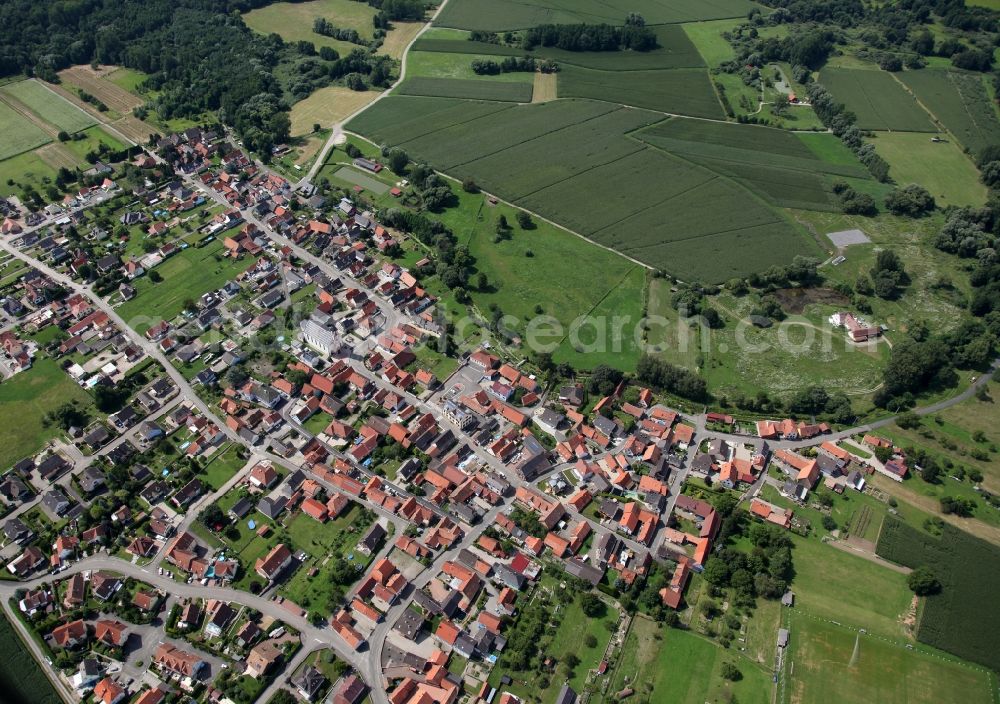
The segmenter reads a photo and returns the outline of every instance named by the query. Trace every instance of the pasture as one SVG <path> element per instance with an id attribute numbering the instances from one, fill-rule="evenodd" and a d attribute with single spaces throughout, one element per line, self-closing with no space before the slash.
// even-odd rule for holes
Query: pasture
<path id="1" fill-rule="evenodd" d="M 790 642 L 787 655 L 788 661 L 779 690 L 779 702 L 791 704 L 811 704 L 815 702 L 836 702 L 840 704 L 866 704 L 873 702 L 889 704 L 993 704 L 991 679 L 985 671 L 923 650 L 907 650 L 905 643 L 889 641 L 869 634 L 859 634 L 857 630 L 816 619 L 792 609 L 789 613 Z"/>
<path id="2" fill-rule="evenodd" d="M 619 701 L 613 694 L 631 686 L 636 692 L 628 701 L 644 704 L 667 702 L 674 704 L 702 704 L 706 702 L 738 701 L 742 704 L 765 704 L 771 701 L 771 684 L 769 674 L 734 650 L 725 650 L 708 639 L 689 631 L 664 627 L 644 615 L 638 615 L 634 619 L 610 677 L 610 683 L 604 695 L 594 698 L 596 702 L 607 703 Z M 720 669 L 724 661 L 735 664 L 743 676 L 738 682 L 729 682 L 721 676 Z"/>
<path id="3" fill-rule="evenodd" d="M 40 118 L 58 129 L 70 133 L 74 133 L 96 124 L 97 120 L 36 80 L 31 79 L 5 85 L 0 90 L 23 105 Z"/>
<path id="4" fill-rule="evenodd" d="M 636 12 L 642 15 L 648 24 L 653 25 L 745 16 L 755 6 L 746 0 L 676 0 L 666 3 L 655 0 L 534 0 L 530 3 L 513 0 L 451 0 L 436 18 L 435 25 L 470 30 L 486 30 L 499 31 L 523 29 L 541 24 L 606 23 L 621 25 L 629 12 Z"/>
<path id="5" fill-rule="evenodd" d="M 473 54 L 458 52 L 432 51 L 410 51 L 407 60 L 407 78 L 421 77 L 475 80 L 486 82 L 512 82 L 529 83 L 533 81 L 534 74 L 529 72 L 510 72 L 497 75 L 478 75 L 471 69 L 471 63 L 476 60 L 502 60 L 501 56 L 488 54 Z M 464 42 L 453 42 L 458 45 Z"/>
<path id="6" fill-rule="evenodd" d="M 920 102 L 967 149 L 974 154 L 978 154 L 987 146 L 1000 143 L 1000 125 L 981 76 L 977 74 L 935 70 L 905 71 L 900 77 Z"/>
<path id="7" fill-rule="evenodd" d="M 717 119 L 724 119 L 725 115 L 706 71 L 698 69 L 681 69 L 658 71 L 631 71 L 623 72 L 586 69 L 576 66 L 562 66 L 559 77 L 559 97 L 586 98 L 659 111 L 665 113 Z"/>
<path id="8" fill-rule="evenodd" d="M 476 80 L 449 78 L 409 77 L 397 87 L 395 92 L 404 95 L 424 96 L 525 103 L 530 103 L 532 98 L 532 83 L 520 82 Z M 529 78 L 531 74 L 523 74 Z"/>
<path id="9" fill-rule="evenodd" d="M 941 537 L 930 536 L 895 519 L 886 519 L 877 547 L 878 554 L 894 562 L 914 568 L 925 565 L 931 568 L 942 585 L 940 593 L 926 597 L 917 633 L 919 641 L 996 670 L 1000 664 L 1000 653 L 993 645 L 1000 622 L 1000 610 L 982 607 L 991 602 L 1000 570 L 1000 548 L 974 537 L 950 524 L 945 524 Z"/>
<path id="10" fill-rule="evenodd" d="M 6 469 L 22 458 L 38 452 L 46 442 L 62 434 L 61 429 L 54 425 L 46 427 L 44 420 L 46 414 L 65 403 L 75 402 L 93 415 L 93 399 L 61 369 L 54 360 L 42 356 L 35 360 L 31 369 L 22 372 L 0 384 L 0 468 Z"/>
<path id="11" fill-rule="evenodd" d="M 828 67 L 820 71 L 819 82 L 828 89 L 835 99 L 845 104 L 847 109 L 857 114 L 857 127 L 867 130 L 883 130 L 921 132 L 932 132 L 937 131 L 927 113 L 890 73 L 883 71 Z"/>
<path id="12" fill-rule="evenodd" d="M 791 259 L 797 254 L 815 252 L 792 224 L 736 181 L 626 137 L 626 133 L 657 121 L 655 114 L 599 102 L 566 100 L 487 111 L 482 103 L 430 102 L 423 98 L 408 111 L 405 97 L 380 101 L 348 125 L 376 142 L 404 147 L 413 159 L 424 160 L 458 178 L 472 177 L 491 192 L 650 265 L 663 268 L 685 278 L 718 281 Z M 718 202 L 727 202 L 727 208 L 716 208 Z"/>
<path id="13" fill-rule="evenodd" d="M 122 304 L 118 309 L 119 315 L 140 334 L 161 320 L 170 320 L 182 312 L 188 299 L 196 299 L 206 292 L 217 289 L 251 265 L 252 261 L 234 259 L 222 256 L 223 250 L 221 241 L 217 240 L 202 248 L 190 247 L 166 260 L 155 269 L 164 279 L 158 283 L 152 282 L 147 274 L 133 282 L 137 292 L 136 297 Z"/>
<path id="14" fill-rule="evenodd" d="M 57 176 L 56 170 L 40 157 L 37 150 L 24 152 L 15 156 L 0 160 L 0 196 L 4 196 L 22 193 L 22 186 L 30 185 L 37 191 L 41 192 L 45 185 L 53 181 Z M 7 182 L 13 180 L 13 185 Z"/>
<path id="15" fill-rule="evenodd" d="M 358 46 L 348 42 L 336 40 L 313 32 L 314 19 L 321 18 L 329 20 L 335 27 L 356 30 L 363 39 L 370 40 L 373 35 L 373 18 L 377 11 L 366 3 L 349 0 L 308 0 L 304 2 L 279 2 L 255 9 L 243 15 L 244 22 L 255 31 L 263 34 L 278 33 L 286 42 L 309 41 L 317 47 L 329 46 L 344 56 Z"/>
<path id="16" fill-rule="evenodd" d="M 294 104 L 291 109 L 291 137 L 301 137 L 312 133 L 314 124 L 320 124 L 324 129 L 342 121 L 367 105 L 379 94 L 374 91 L 355 91 L 342 86 L 327 86 L 313 92 L 309 97 Z"/>
<path id="17" fill-rule="evenodd" d="M 878 153 L 889 163 L 893 179 L 900 184 L 918 183 L 928 189 L 940 207 L 953 206 L 980 206 L 986 201 L 987 187 L 979 180 L 979 174 L 974 164 L 954 141 L 932 142 L 927 133 L 879 132 L 873 141 Z"/>
<path id="18" fill-rule="evenodd" d="M 13 156 L 18 155 L 45 144 L 51 141 L 52 137 L 26 117 L 15 110 L 0 99 L 0 131 L 3 135 L 3 139 L 0 143 L 0 160 L 5 160 Z"/>
<path id="19" fill-rule="evenodd" d="M 735 57 L 735 53 L 731 44 L 722 37 L 723 32 L 731 30 L 742 22 L 742 18 L 717 20 L 688 23 L 681 25 L 687 35 L 709 67 L 714 67 Z"/>

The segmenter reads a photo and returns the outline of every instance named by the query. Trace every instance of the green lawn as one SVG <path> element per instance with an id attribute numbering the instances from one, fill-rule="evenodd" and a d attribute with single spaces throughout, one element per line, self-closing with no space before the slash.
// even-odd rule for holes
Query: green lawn
<path id="1" fill-rule="evenodd" d="M 954 141 L 932 142 L 930 135 L 923 133 L 887 132 L 878 134 L 872 142 L 881 156 L 889 163 L 891 176 L 899 184 L 917 183 L 925 187 L 935 198 L 939 206 L 980 206 L 986 201 L 987 188 L 979 179 L 979 174 L 974 164 Z"/>
<path id="2" fill-rule="evenodd" d="M 673 704 L 697 704 L 738 701 L 742 704 L 767 704 L 770 700 L 771 684 L 768 672 L 737 653 L 735 647 L 728 652 L 712 641 L 688 631 L 664 628 L 641 614 L 635 618 L 611 676 L 611 682 L 606 695 L 595 701 L 610 703 L 618 700 L 612 695 L 630 685 L 636 692 L 628 701 L 643 704 L 666 702 Z M 721 678 L 720 669 L 724 662 L 735 664 L 743 676 L 738 682 L 730 682 Z"/>
<path id="3" fill-rule="evenodd" d="M 871 635 L 860 635 L 852 628 L 842 627 L 812 618 L 793 609 L 788 612 L 790 639 L 785 680 L 779 688 L 779 703 L 810 704 L 817 702 L 835 702 L 839 704 L 867 704 L 871 702 L 882 704 L 991 704 L 995 701 L 991 676 L 986 671 L 922 647 L 911 651 L 901 642 L 895 642 Z"/>
<path id="4" fill-rule="evenodd" d="M 161 320 L 170 320 L 182 311 L 186 300 L 199 298 L 202 294 L 220 287 L 253 264 L 252 260 L 245 258 L 239 260 L 221 256 L 223 249 L 221 241 L 217 240 L 202 248 L 191 247 L 178 253 L 155 268 L 163 280 L 159 283 L 153 283 L 148 274 L 138 279 L 134 283 L 137 293 L 136 297 L 120 306 L 117 311 L 131 327 L 142 333 Z"/>
<path id="5" fill-rule="evenodd" d="M 214 490 L 218 490 L 244 466 L 247 462 L 238 456 L 237 446 L 232 445 L 227 448 L 214 454 L 205 468 L 203 479 Z"/>
<path id="6" fill-rule="evenodd" d="M 46 413 L 67 402 L 75 401 L 92 413 L 93 409 L 92 398 L 60 369 L 55 361 L 44 357 L 38 357 L 30 369 L 20 373 L 0 384 L 0 468 L 5 469 L 20 459 L 41 449 L 45 442 L 61 434 L 61 430 L 57 426 L 44 427 L 43 420 Z"/>

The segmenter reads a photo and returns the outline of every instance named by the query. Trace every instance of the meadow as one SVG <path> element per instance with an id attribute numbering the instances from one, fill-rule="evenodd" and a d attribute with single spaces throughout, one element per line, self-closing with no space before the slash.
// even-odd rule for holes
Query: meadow
<path id="1" fill-rule="evenodd" d="M 44 131 L 4 102 L 0 101 L 0 131 L 4 136 L 0 146 L 0 161 L 8 159 L 50 142 L 53 138 Z"/>
<path id="2" fill-rule="evenodd" d="M 181 251 L 155 268 L 163 280 L 158 283 L 152 282 L 147 274 L 133 282 L 137 296 L 123 304 L 116 310 L 126 322 L 140 333 L 162 320 L 170 320 L 182 312 L 187 299 L 196 299 L 206 292 L 217 289 L 251 265 L 253 261 L 234 259 L 222 256 L 222 242 L 218 240 L 203 248 L 191 247 Z"/>
<path id="3" fill-rule="evenodd" d="M 622 24 L 628 12 L 636 12 L 642 15 L 648 24 L 653 25 L 745 16 L 754 5 L 744 0 L 675 0 L 667 4 L 656 0 L 536 0 L 530 4 L 511 0 L 451 0 L 434 21 L 436 25 L 469 30 L 489 30 L 498 31 L 522 29 L 546 23 L 567 24 L 587 22 Z"/>
<path id="4" fill-rule="evenodd" d="M 614 71 L 586 69 L 576 66 L 568 65 L 562 67 L 559 77 L 559 97 L 587 98 L 654 110 L 666 113 L 718 119 L 724 119 L 725 115 L 710 81 L 707 71 L 699 69 L 679 69 L 659 71 Z"/>
<path id="5" fill-rule="evenodd" d="M 892 177 L 899 184 L 919 183 L 933 195 L 939 207 L 956 206 L 981 206 L 986 202 L 987 188 L 979 179 L 979 173 L 973 163 L 954 141 L 932 142 L 927 133 L 880 132 L 872 139 L 877 151 L 889 164 Z"/>
<path id="6" fill-rule="evenodd" d="M 811 704 L 815 702 L 836 702 L 840 704 L 867 704 L 874 701 L 883 704 L 993 704 L 991 678 L 983 670 L 924 651 L 907 649 L 902 642 L 894 642 L 800 614 L 793 609 L 789 613 L 790 643 L 787 654 L 791 670 L 786 669 L 778 701 L 794 704 Z"/>
<path id="7" fill-rule="evenodd" d="M 939 538 L 925 534 L 897 520 L 889 519 L 885 522 L 877 547 L 878 555 L 911 568 L 929 566 L 942 585 L 940 593 L 926 597 L 917 633 L 919 641 L 996 670 L 1000 668 L 1000 652 L 994 646 L 996 633 L 1000 627 L 1000 610 L 990 607 L 1000 573 L 1000 547 L 982 541 L 946 523 Z"/>
<path id="8" fill-rule="evenodd" d="M 667 702 L 674 704 L 702 704 L 706 702 L 738 701 L 742 704 L 765 704 L 771 701 L 771 684 L 769 674 L 745 658 L 689 631 L 665 628 L 642 614 L 634 619 L 612 672 L 605 696 L 595 698 L 596 702 L 614 702 L 619 700 L 613 694 L 631 686 L 636 692 L 628 701 L 644 704 Z M 730 682 L 722 678 L 720 670 L 724 661 L 735 664 L 743 676 L 738 682 Z"/>
<path id="9" fill-rule="evenodd" d="M 244 22 L 253 30 L 263 34 L 278 33 L 286 42 L 311 41 L 316 47 L 329 46 L 344 56 L 359 47 L 351 43 L 337 40 L 313 32 L 314 19 L 321 17 L 328 20 L 336 27 L 356 30 L 363 39 L 370 40 L 373 35 L 373 18 L 377 11 L 366 3 L 349 0 L 308 0 L 304 2 L 279 2 L 255 9 L 243 15 Z"/>
<path id="10" fill-rule="evenodd" d="M 6 469 L 19 460 L 39 451 L 46 442 L 62 434 L 61 428 L 54 426 L 45 427 L 44 416 L 64 403 L 75 402 L 88 411 L 93 412 L 93 401 L 89 394 L 78 385 L 51 359 L 41 356 L 34 361 L 32 368 L 16 375 L 0 384 L 0 441 L 0 468 Z"/>
<path id="11" fill-rule="evenodd" d="M 487 100 L 506 102 L 529 103 L 532 97 L 532 84 L 523 82 L 499 81 L 430 77 L 415 77 L 404 80 L 396 89 L 397 94 L 406 95 Z"/>
<path id="12" fill-rule="evenodd" d="M 922 70 L 903 72 L 901 79 L 917 98 L 955 137 L 963 146 L 974 154 L 978 154 L 987 146 L 1000 143 L 1000 125 L 981 76 L 953 71 Z"/>
<path id="13" fill-rule="evenodd" d="M 491 54 L 487 51 L 482 54 L 440 51 L 420 51 L 414 50 L 407 55 L 407 78 L 423 77 L 461 79 L 486 83 L 499 82 L 533 83 L 534 74 L 530 72 L 508 72 L 495 75 L 478 75 L 472 69 L 472 62 L 478 60 L 487 60 L 500 61 L 503 57 L 496 54 Z M 460 45 L 468 42 L 455 41 L 451 43 Z"/>
<path id="14" fill-rule="evenodd" d="M 33 113 L 59 130 L 74 133 L 96 124 L 97 120 L 35 80 L 27 80 L 5 85 L 0 90 L 24 105 Z"/>
<path id="15" fill-rule="evenodd" d="M 884 130 L 922 132 L 932 132 L 937 131 L 928 115 L 915 100 L 890 73 L 882 71 L 827 67 L 820 72 L 819 81 L 839 101 L 845 104 L 848 109 L 857 115 L 857 127 L 867 130 Z"/>

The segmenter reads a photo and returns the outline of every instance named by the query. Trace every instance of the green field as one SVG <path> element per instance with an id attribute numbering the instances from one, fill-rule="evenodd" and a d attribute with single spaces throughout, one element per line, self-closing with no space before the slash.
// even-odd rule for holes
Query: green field
<path id="1" fill-rule="evenodd" d="M 963 147 L 977 155 L 986 146 L 1000 144 L 1000 126 L 981 75 L 954 71 L 922 70 L 905 72 L 900 76 L 916 97 L 959 141 Z"/>
<path id="2" fill-rule="evenodd" d="M 731 30 L 743 21 L 740 19 L 724 19 L 718 20 L 687 23 L 682 25 L 683 29 L 696 47 L 706 64 L 710 67 L 714 67 L 735 58 L 735 52 L 731 44 L 721 36 L 723 32 Z"/>
<path id="3" fill-rule="evenodd" d="M 630 685 L 636 693 L 627 700 L 639 704 L 657 704 L 664 701 L 673 704 L 702 704 L 706 702 L 738 701 L 742 704 L 766 704 L 770 702 L 771 683 L 769 673 L 735 652 L 735 647 L 728 651 L 708 639 L 688 631 L 665 628 L 642 615 L 637 615 L 633 622 L 613 670 L 606 695 L 594 701 L 607 703 L 619 701 L 613 694 Z M 735 664 L 743 676 L 738 682 L 729 682 L 721 677 L 720 668 L 725 661 Z"/>
<path id="4" fill-rule="evenodd" d="M 125 150 L 126 145 L 99 126 L 95 125 L 80 132 L 74 137 L 84 137 L 80 139 L 73 139 L 62 144 L 78 158 L 81 164 L 85 163 L 87 154 L 98 149 L 99 145 L 103 144 L 115 151 Z"/>
<path id="5" fill-rule="evenodd" d="M 435 50 L 419 50 L 415 47 L 407 56 L 407 77 L 462 79 L 487 83 L 498 82 L 532 83 L 534 76 L 532 72 L 509 72 L 496 75 L 478 75 L 471 69 L 471 63 L 476 60 L 502 60 L 502 56 L 492 55 L 487 52 L 481 54 L 475 53 L 450 52 L 445 49 Z M 444 43 L 461 47 L 474 43 L 463 41 L 445 41 Z M 492 45 L 481 45 L 488 48 Z"/>
<path id="6" fill-rule="evenodd" d="M 0 468 L 6 469 L 19 460 L 40 450 L 47 441 L 63 433 L 57 426 L 44 427 L 43 421 L 46 414 L 64 403 L 76 401 L 89 411 L 93 410 L 92 398 L 58 367 L 56 362 L 43 356 L 35 359 L 32 368 L 0 383 L 0 431 Z"/>
<path id="7" fill-rule="evenodd" d="M 436 18 L 435 25 L 471 30 L 492 30 L 497 31 L 523 29 L 541 24 L 603 23 L 622 24 L 628 12 L 636 12 L 642 15 L 648 24 L 653 25 L 745 16 L 754 5 L 746 0 L 673 0 L 668 3 L 655 0 L 537 0 L 531 4 L 513 0 L 451 0 Z"/>
<path id="8" fill-rule="evenodd" d="M 336 27 L 356 30 L 363 39 L 371 39 L 373 35 L 373 18 L 377 11 L 366 3 L 349 0 L 307 0 L 303 2 L 279 2 L 255 9 L 243 15 L 243 19 L 248 27 L 263 34 L 278 33 L 286 42 L 309 41 L 317 47 L 330 46 L 344 56 L 359 47 L 354 44 L 333 39 L 313 32 L 314 19 L 321 17 L 327 19 Z"/>
<path id="9" fill-rule="evenodd" d="M 344 166 L 333 173 L 334 177 L 369 190 L 378 195 L 383 194 L 389 190 L 389 186 L 370 176 L 350 167 Z"/>
<path id="10" fill-rule="evenodd" d="M 4 136 L 0 149 L 0 160 L 5 160 L 11 157 L 28 151 L 51 141 L 51 137 L 43 130 L 5 103 L 0 100 L 0 131 Z"/>
<path id="11" fill-rule="evenodd" d="M 922 132 L 932 132 L 936 130 L 928 115 L 916 101 L 890 73 L 882 71 L 827 67 L 820 72 L 819 81 L 828 89 L 835 99 L 845 104 L 847 109 L 857 114 L 857 127 L 867 130 L 884 130 Z"/>
<path id="12" fill-rule="evenodd" d="M 724 119 L 724 113 L 709 79 L 707 71 L 698 69 L 680 69 L 660 71 L 611 71 L 587 69 L 575 66 L 563 66 L 559 75 L 559 97 L 587 98 L 654 110 L 666 113 L 718 119 Z"/>
<path id="13" fill-rule="evenodd" d="M 980 206 L 986 202 L 987 188 L 980 180 L 976 167 L 956 143 L 949 141 L 934 143 L 926 133 L 883 132 L 877 134 L 873 142 L 878 153 L 890 164 L 892 178 L 900 184 L 918 183 L 926 188 L 934 196 L 939 207 L 954 206 Z"/>
<path id="14" fill-rule="evenodd" d="M 424 160 L 458 178 L 471 177 L 490 191 L 614 249 L 685 278 L 721 281 L 816 251 L 788 220 L 734 180 L 629 138 L 627 133 L 656 121 L 654 114 L 592 101 L 570 100 L 484 111 L 481 103 L 468 103 L 468 114 L 463 120 L 462 105 L 449 100 L 437 107 L 423 98 L 412 104 L 404 97 L 392 97 L 378 102 L 348 125 L 375 142 L 403 147 L 413 159 Z"/>
<path id="15" fill-rule="evenodd" d="M 35 151 L 27 151 L 0 161 L 0 196 L 6 196 L 14 194 L 20 194 L 22 190 L 18 184 L 31 186 L 41 193 L 47 184 L 53 182 L 57 175 L 56 170 L 42 160 Z M 14 181 L 13 185 L 7 182 Z"/>
<path id="16" fill-rule="evenodd" d="M 118 312 L 129 325 L 140 333 L 162 320 L 170 320 L 181 313 L 187 300 L 199 298 L 203 293 L 217 289 L 250 266 L 253 262 L 246 259 L 238 260 L 221 256 L 223 249 L 222 242 L 218 240 L 203 248 L 190 247 L 166 260 L 155 269 L 164 279 L 159 283 L 153 283 L 147 274 L 133 282 L 137 292 L 136 297 L 124 303 L 118 308 Z"/>
<path id="17" fill-rule="evenodd" d="M 34 704 L 60 704 L 63 700 L 55 690 L 38 663 L 30 653 L 15 630 L 4 612 L 0 617 L 0 639 L 4 643 L 0 660 L 0 682 L 6 697 L 10 697 L 12 702 L 30 702 Z"/>
<path id="18" fill-rule="evenodd" d="M 940 593 L 926 598 L 917 633 L 920 641 L 996 670 L 1000 665 L 1000 652 L 993 645 L 1000 623 L 1000 610 L 983 606 L 990 603 L 1000 571 L 1000 547 L 982 541 L 946 523 L 940 538 L 933 537 L 899 521 L 890 519 L 886 521 L 877 546 L 878 554 L 894 562 L 915 568 L 922 566 L 930 567 L 942 585 Z"/>
<path id="19" fill-rule="evenodd" d="M 63 131 L 74 133 L 96 124 L 97 120 L 34 79 L 20 82 L 4 85 L 0 90 L 18 100 L 40 118 Z"/>
<path id="20" fill-rule="evenodd" d="M 787 656 L 788 662 L 779 691 L 779 703 L 810 704 L 825 702 L 840 704 L 961 704 L 992 704 L 994 700 L 990 675 L 984 670 L 942 657 L 936 653 L 906 649 L 904 642 L 894 642 L 810 617 L 793 609 L 789 613 L 790 642 Z"/>
<path id="21" fill-rule="evenodd" d="M 697 163 L 725 176 L 729 176 L 778 206 L 826 210 L 838 210 L 823 176 L 828 175 L 868 179 L 868 172 L 855 158 L 845 164 L 840 158 L 827 160 L 792 133 L 784 130 L 756 126 L 677 119 L 672 119 L 635 134 L 644 142 Z M 836 141 L 831 135 L 815 135 Z"/>
<path id="22" fill-rule="evenodd" d="M 394 90 L 398 94 L 405 95 L 501 101 L 506 102 L 530 103 L 533 90 L 532 84 L 519 82 L 448 78 L 415 77 L 406 79 Z"/>

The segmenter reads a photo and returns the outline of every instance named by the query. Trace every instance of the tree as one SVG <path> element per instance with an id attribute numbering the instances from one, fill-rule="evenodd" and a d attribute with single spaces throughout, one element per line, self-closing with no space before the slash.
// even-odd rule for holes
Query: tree
<path id="1" fill-rule="evenodd" d="M 404 173 L 409 162 L 408 154 L 403 150 L 399 148 L 394 148 L 390 150 L 387 158 L 390 169 L 396 174 L 401 175 Z"/>
<path id="2" fill-rule="evenodd" d="M 611 394 L 624 377 L 622 372 L 607 365 L 601 364 L 594 368 L 588 381 L 588 390 L 592 393 L 599 394 L 605 396 Z"/>
<path id="3" fill-rule="evenodd" d="M 727 661 L 728 662 L 723 662 L 720 668 L 720 675 L 725 679 L 729 681 L 738 681 L 742 679 L 742 673 L 736 665 Z"/>
<path id="4" fill-rule="evenodd" d="M 470 177 L 463 180 L 462 187 L 465 192 L 474 194 L 480 192 L 480 189 L 475 180 Z"/>
<path id="5" fill-rule="evenodd" d="M 784 115 L 788 110 L 790 103 L 788 96 L 783 93 L 779 93 L 772 102 L 772 112 L 776 115 Z"/>
<path id="6" fill-rule="evenodd" d="M 714 556 L 707 561 L 703 574 L 704 579 L 709 583 L 715 586 L 723 586 L 728 583 L 729 575 L 729 567 L 723 560 Z"/>
<path id="7" fill-rule="evenodd" d="M 489 282 L 487 276 L 484 272 L 479 272 L 477 279 L 477 289 L 482 292 L 488 290 Z"/>
<path id="8" fill-rule="evenodd" d="M 162 282 L 163 278 L 159 272 L 154 269 L 149 272 L 148 276 L 150 280 L 154 283 Z"/>
<path id="9" fill-rule="evenodd" d="M 941 584 L 931 569 L 927 566 L 920 566 L 915 569 L 908 575 L 907 580 L 908 587 L 918 596 L 927 596 L 933 594 L 939 593 L 941 589 Z"/>
<path id="10" fill-rule="evenodd" d="M 892 213 L 896 215 L 903 215 L 911 217 L 917 217 L 933 210 L 936 205 L 933 196 L 924 188 L 916 184 L 912 184 L 899 188 L 894 189 L 885 197 L 885 206 Z"/>
<path id="11" fill-rule="evenodd" d="M 517 211 L 516 219 L 518 226 L 523 230 L 533 229 L 534 224 L 530 215 L 530 214 L 522 210 Z"/>
<path id="12" fill-rule="evenodd" d="M 585 593 L 580 598 L 580 605 L 582 610 L 587 617 L 597 618 L 602 617 L 606 612 L 607 608 L 605 604 L 599 597 L 592 593 Z"/>

